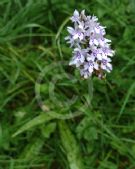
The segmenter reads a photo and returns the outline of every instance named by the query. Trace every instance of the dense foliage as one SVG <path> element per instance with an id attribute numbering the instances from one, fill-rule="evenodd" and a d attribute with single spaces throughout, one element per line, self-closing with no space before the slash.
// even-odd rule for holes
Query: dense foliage
<path id="1" fill-rule="evenodd" d="M 0 0 L 0 100 L 0 169 L 100 169 L 135 169 L 135 76 L 135 4 L 135 0 L 71 0 Z M 71 50 L 63 38 L 67 35 L 66 27 L 70 23 L 69 18 L 75 9 L 80 10 L 85 9 L 88 14 L 97 16 L 102 25 L 106 25 L 108 38 L 112 40 L 112 47 L 116 52 L 113 62 L 113 70 L 103 81 L 96 78 L 85 80 L 81 78 L 79 72 L 73 68 L 67 65 L 71 57 Z M 39 87 L 40 89 L 40 96 L 42 96 L 42 105 L 39 101 Z"/>

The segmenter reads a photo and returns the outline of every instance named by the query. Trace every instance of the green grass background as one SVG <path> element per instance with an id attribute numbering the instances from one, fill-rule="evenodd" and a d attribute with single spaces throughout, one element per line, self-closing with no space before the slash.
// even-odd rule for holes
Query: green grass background
<path id="1" fill-rule="evenodd" d="M 0 0 L 0 169 L 99 169 L 135 169 L 135 0 L 43 0 Z M 72 24 L 66 20 L 72 15 L 74 9 L 80 10 L 85 9 L 87 14 L 96 15 L 101 23 L 106 26 L 107 35 L 112 41 L 112 47 L 116 52 L 113 62 L 113 69 L 112 73 L 107 75 L 106 80 L 101 81 L 96 78 L 89 80 L 83 80 L 75 69 L 63 64 L 53 67 L 47 71 L 40 86 L 42 98 L 47 110 L 59 114 L 67 114 L 70 112 L 76 112 L 81 109 L 83 114 L 77 117 L 66 120 L 61 120 L 57 118 L 48 116 L 45 112 L 43 112 L 36 99 L 35 90 L 35 86 L 37 79 L 44 68 L 60 61 L 69 61 L 71 57 L 71 50 L 63 39 L 67 35 L 66 26 Z M 77 100 L 73 105 L 66 104 L 74 95 L 78 96 Z M 57 78 L 57 82 L 54 89 L 55 99 L 49 96 L 54 84 L 55 78 Z M 74 76 L 70 79 L 67 74 Z M 89 106 L 82 106 L 85 104 Z"/>

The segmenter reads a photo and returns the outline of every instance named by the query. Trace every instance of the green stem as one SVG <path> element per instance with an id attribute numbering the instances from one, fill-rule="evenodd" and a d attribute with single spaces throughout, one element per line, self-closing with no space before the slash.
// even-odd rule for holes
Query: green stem
<path id="1" fill-rule="evenodd" d="M 87 100 L 88 106 L 92 107 L 91 106 L 91 102 L 93 97 L 93 83 L 92 78 L 89 78 L 88 81 L 88 96 Z"/>

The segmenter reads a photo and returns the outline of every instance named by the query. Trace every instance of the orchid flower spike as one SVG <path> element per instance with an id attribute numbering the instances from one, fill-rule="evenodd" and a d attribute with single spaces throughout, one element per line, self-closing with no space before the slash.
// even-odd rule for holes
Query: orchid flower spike
<path id="1" fill-rule="evenodd" d="M 93 75 L 98 76 L 96 77 L 102 78 L 105 76 L 106 72 L 111 72 L 112 70 L 111 58 L 114 54 L 115 52 L 110 47 L 111 40 L 105 38 L 105 33 L 106 35 L 105 28 L 98 22 L 98 18 L 95 16 L 86 16 L 85 14 L 85 10 L 84 10 L 80 13 L 76 10 L 75 10 L 72 17 L 70 18 L 74 25 L 74 27 L 67 27 L 67 30 L 69 34 L 65 39 L 69 43 L 71 48 L 73 48 L 73 56 L 69 64 L 70 65 L 75 65 L 80 71 L 81 76 L 82 76 L 87 79 L 88 78 Z"/>

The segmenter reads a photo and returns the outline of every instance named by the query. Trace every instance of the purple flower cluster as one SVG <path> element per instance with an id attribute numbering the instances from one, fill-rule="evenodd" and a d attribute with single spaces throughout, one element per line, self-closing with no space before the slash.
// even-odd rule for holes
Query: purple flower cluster
<path id="1" fill-rule="evenodd" d="M 84 78 L 88 78 L 89 77 L 93 74 L 102 79 L 105 74 L 105 72 L 110 72 L 112 69 L 111 58 L 114 54 L 114 50 L 110 49 L 110 42 L 112 41 L 104 37 L 106 33 L 105 31 L 105 27 L 101 26 L 96 16 L 87 16 L 86 17 L 84 9 L 80 14 L 77 10 L 75 10 L 73 15 L 70 20 L 74 23 L 74 27 L 67 27 L 69 34 L 70 35 L 65 38 L 70 45 L 73 49 L 73 56 L 71 60 L 69 65 L 74 65 L 79 69 L 81 74 Z"/>

